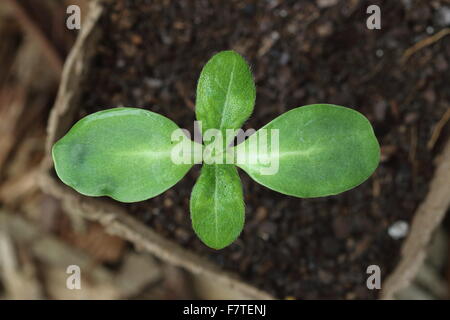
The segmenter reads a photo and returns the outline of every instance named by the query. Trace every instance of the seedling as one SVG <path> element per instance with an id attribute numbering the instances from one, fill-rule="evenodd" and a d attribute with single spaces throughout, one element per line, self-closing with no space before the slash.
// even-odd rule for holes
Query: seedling
<path id="1" fill-rule="evenodd" d="M 217 145 L 218 135 L 203 146 L 184 135 L 175 143 L 173 134 L 180 129 L 176 124 L 164 116 L 138 108 L 115 108 L 91 114 L 77 122 L 64 137 L 53 146 L 52 154 L 57 174 L 62 181 L 82 194 L 90 196 L 108 196 L 120 202 L 138 202 L 157 196 L 177 183 L 198 160 L 199 153 L 203 156 L 203 167 L 191 194 L 190 207 L 193 229 L 201 240 L 209 247 L 219 249 L 226 247 L 236 239 L 243 229 L 245 212 L 242 187 L 236 165 L 257 182 L 273 190 L 287 195 L 305 198 L 333 195 L 349 190 L 365 181 L 377 167 L 379 160 L 379 145 L 369 122 L 360 112 L 334 105 L 318 104 L 293 109 L 276 118 L 240 144 L 230 146 L 230 139 L 225 138 Z M 237 131 L 252 113 L 255 100 L 255 86 L 249 66 L 240 55 L 232 51 L 223 51 L 212 57 L 202 70 L 197 87 L 196 116 L 202 123 L 202 131 L 204 138 L 211 129 L 225 137 L 227 129 Z M 175 161 L 174 156 L 180 150 L 188 150 L 190 162 Z M 260 146 L 261 141 L 254 137 L 265 136 L 268 131 L 273 139 L 264 147 Z M 273 161 L 278 164 L 270 173 L 264 171 Z M 230 155 L 234 162 L 222 161 Z"/>

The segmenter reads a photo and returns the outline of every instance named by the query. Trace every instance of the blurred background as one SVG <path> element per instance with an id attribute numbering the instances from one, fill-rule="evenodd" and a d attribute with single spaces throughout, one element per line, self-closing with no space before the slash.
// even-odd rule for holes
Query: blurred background
<path id="1" fill-rule="evenodd" d="M 365 290 L 365 270 L 369 264 L 378 264 L 388 275 L 400 260 L 401 245 L 408 233 L 415 212 L 427 194 L 436 164 L 449 136 L 450 102 L 450 1 L 371 1 L 349 0 L 282 1 L 274 0 L 248 1 L 145 1 L 118 0 L 100 2 L 104 11 L 97 27 L 102 29 L 89 70 L 80 90 L 83 104 L 77 112 L 78 117 L 111 106 L 141 106 L 169 116 L 183 127 L 192 130 L 196 80 L 202 66 L 215 51 L 232 48 L 244 55 L 252 66 L 258 90 L 254 117 L 245 125 L 257 128 L 292 107 L 318 102 L 326 102 L 359 108 L 373 123 L 382 148 L 382 161 L 376 174 L 358 190 L 335 198 L 298 202 L 265 190 L 242 177 L 246 194 L 248 223 L 239 243 L 219 254 L 205 250 L 192 233 L 187 212 L 187 199 L 198 172 L 194 172 L 172 191 L 146 204 L 123 206 L 127 211 L 164 236 L 209 259 L 226 270 L 235 273 L 252 285 L 282 299 L 310 299 L 325 298 L 354 299 L 379 298 L 378 293 Z M 245 298 L 240 291 L 214 285 L 209 278 L 194 274 L 166 262 L 119 237 L 108 234 L 100 224 L 65 210 L 59 199 L 42 191 L 39 182 L 46 153 L 47 124 L 61 81 L 64 64 L 80 32 L 66 28 L 67 6 L 74 4 L 80 6 L 82 27 L 89 14 L 91 1 L 21 0 L 2 0 L 0 4 L 0 299 L 174 299 Z M 446 217 L 434 231 L 425 259 L 413 282 L 395 296 L 401 299 L 448 299 L 450 290 L 449 237 L 450 218 Z M 83 290 L 68 290 L 66 267 L 71 264 L 79 265 L 83 271 Z M 381 6 L 381 30 L 368 30 L 366 9 L 371 3 Z"/>

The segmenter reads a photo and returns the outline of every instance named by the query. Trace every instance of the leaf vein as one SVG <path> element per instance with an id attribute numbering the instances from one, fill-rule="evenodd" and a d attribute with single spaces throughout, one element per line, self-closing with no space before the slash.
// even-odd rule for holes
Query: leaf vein
<path id="1" fill-rule="evenodd" d="M 222 128 L 225 112 L 226 107 L 227 107 L 230 94 L 231 88 L 234 78 L 235 69 L 236 65 L 236 59 L 233 59 L 233 68 L 232 66 L 229 82 L 227 88 L 225 99 L 222 110 L 221 118 L 220 122 L 219 129 L 223 129 Z"/>
<path id="2" fill-rule="evenodd" d="M 216 245 L 218 242 L 218 223 L 217 204 L 217 165 L 215 165 L 214 168 L 214 209 L 215 228 L 215 239 Z"/>

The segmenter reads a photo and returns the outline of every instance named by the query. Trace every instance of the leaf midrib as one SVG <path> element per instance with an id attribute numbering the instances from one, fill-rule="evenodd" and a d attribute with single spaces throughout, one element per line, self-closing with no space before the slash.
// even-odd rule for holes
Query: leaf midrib
<path id="1" fill-rule="evenodd" d="M 311 147 L 303 151 L 298 150 L 294 151 L 291 151 L 279 152 L 277 158 L 280 159 L 285 157 L 296 156 L 306 157 L 310 157 L 313 152 L 317 152 L 319 148 L 311 148 Z M 257 160 L 262 159 L 272 159 L 276 158 L 276 154 L 271 153 L 263 153 L 265 154 L 260 153 L 252 154 L 250 155 L 250 159 L 254 159 L 253 158 Z M 258 164 L 258 160 L 256 163 L 251 163 L 251 161 L 248 161 L 248 155 L 247 157 L 246 155 L 244 164 L 245 164 L 250 167 L 251 167 Z"/>
<path id="2" fill-rule="evenodd" d="M 218 240 L 218 223 L 217 204 L 217 180 L 218 182 L 217 175 L 217 165 L 214 165 L 214 210 L 215 228 L 215 241 L 217 246 Z"/>
<path id="3" fill-rule="evenodd" d="M 222 128 L 223 124 L 224 116 L 226 114 L 225 110 L 228 104 L 231 88 L 234 78 L 235 69 L 236 65 L 236 58 L 234 58 L 233 61 L 233 66 L 231 70 L 230 78 L 228 84 L 224 103 L 222 109 L 221 118 L 219 126 L 219 130 L 224 129 Z"/>
<path id="4" fill-rule="evenodd" d="M 171 151 L 169 150 L 167 151 L 137 151 L 120 153 L 114 152 L 110 154 L 113 156 L 117 156 L 117 155 L 129 157 L 143 156 L 154 159 L 159 159 L 170 158 L 171 156 Z"/>

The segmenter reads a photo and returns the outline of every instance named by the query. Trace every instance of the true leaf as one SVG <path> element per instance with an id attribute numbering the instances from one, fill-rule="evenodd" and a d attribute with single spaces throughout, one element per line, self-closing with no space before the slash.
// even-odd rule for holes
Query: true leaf
<path id="1" fill-rule="evenodd" d="M 62 181 L 84 195 L 95 196 L 108 196 L 122 202 L 132 202 L 141 201 L 155 196 L 165 191 L 179 181 L 193 164 L 175 164 L 171 158 L 171 151 L 174 144 L 171 140 L 171 133 L 179 127 L 170 120 L 163 116 L 149 111 L 135 108 L 114 108 L 89 115 L 75 124 L 68 133 L 53 146 L 52 153 L 57 174 Z M 193 143 L 186 138 L 182 143 Z"/>
<path id="2" fill-rule="evenodd" d="M 368 178 L 377 167 L 379 160 L 379 145 L 369 122 L 363 115 L 354 110 L 334 105 L 319 104 L 301 107 L 289 111 L 276 118 L 235 148 L 237 156 L 244 160 L 238 165 L 250 175 L 257 182 L 273 190 L 289 195 L 300 197 L 318 197 L 337 194 L 350 189 L 360 184 Z M 248 151 L 257 146 L 258 134 L 262 129 L 269 130 L 273 129 L 278 130 L 279 140 L 279 148 L 278 152 L 269 148 L 266 153 L 262 147 L 255 153 Z M 262 174 L 263 170 L 278 163 L 278 168 L 276 174 Z"/>
<path id="3" fill-rule="evenodd" d="M 196 104 L 196 119 L 202 121 L 202 133 L 209 129 L 216 129 L 220 130 L 225 138 L 225 129 L 239 129 L 252 113 L 255 100 L 255 86 L 250 68 L 244 59 L 237 53 L 233 51 L 222 51 L 212 57 L 204 67 L 202 71 L 197 85 Z"/>
<path id="4" fill-rule="evenodd" d="M 190 205 L 191 217 L 193 228 L 200 239 L 208 246 L 215 249 L 221 249 L 232 243 L 239 235 L 243 229 L 245 213 L 245 209 L 243 199 L 242 186 L 235 165 L 210 165 L 204 164 L 201 171 L 201 174 L 194 187 L 191 196 Z"/>

